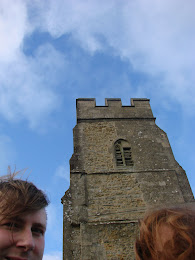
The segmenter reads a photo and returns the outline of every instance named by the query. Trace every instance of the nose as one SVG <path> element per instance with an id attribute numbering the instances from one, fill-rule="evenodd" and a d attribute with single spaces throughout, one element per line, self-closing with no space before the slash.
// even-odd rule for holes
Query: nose
<path id="1" fill-rule="evenodd" d="M 19 233 L 15 239 L 16 239 L 16 246 L 23 249 L 25 251 L 32 251 L 34 249 L 35 245 L 35 243 L 31 230 L 27 229 L 24 230 L 20 232 Z"/>

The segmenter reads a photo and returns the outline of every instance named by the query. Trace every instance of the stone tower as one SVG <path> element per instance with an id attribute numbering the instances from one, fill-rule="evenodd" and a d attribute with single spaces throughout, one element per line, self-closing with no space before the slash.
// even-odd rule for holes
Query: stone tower
<path id="1" fill-rule="evenodd" d="M 64 210 L 64 236 L 63 240 L 64 252 L 64 259 L 89 260 L 101 260 L 108 259 L 113 260 L 134 259 L 133 247 L 138 227 L 137 223 L 148 207 L 156 207 L 160 205 L 173 205 L 194 202 L 193 195 L 186 176 L 185 172 L 175 159 L 167 137 L 166 133 L 157 126 L 148 99 L 131 99 L 131 106 L 122 106 L 120 99 L 105 99 L 105 106 L 96 106 L 95 99 L 77 99 L 77 124 L 73 130 L 74 140 L 74 152 L 70 161 L 70 186 L 62 199 Z"/>

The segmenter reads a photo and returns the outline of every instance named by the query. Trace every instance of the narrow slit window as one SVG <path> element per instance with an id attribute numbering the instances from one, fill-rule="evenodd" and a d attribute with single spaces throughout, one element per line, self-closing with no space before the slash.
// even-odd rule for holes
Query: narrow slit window
<path id="1" fill-rule="evenodd" d="M 128 143 L 127 141 L 123 140 L 118 140 L 115 144 L 115 151 L 116 165 L 119 166 L 133 166 L 133 164 L 131 148 Z"/>

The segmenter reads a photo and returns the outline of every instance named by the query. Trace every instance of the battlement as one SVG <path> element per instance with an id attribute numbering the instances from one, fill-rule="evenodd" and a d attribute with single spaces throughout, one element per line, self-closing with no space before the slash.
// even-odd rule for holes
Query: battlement
<path id="1" fill-rule="evenodd" d="M 129 119 L 133 118 L 150 119 L 154 119 L 152 111 L 150 105 L 150 100 L 145 98 L 131 98 L 131 105 L 129 106 L 122 106 L 122 103 L 120 98 L 106 98 L 105 101 L 105 106 L 96 106 L 96 99 L 94 98 L 80 98 L 76 100 L 77 116 L 77 121 L 85 120 L 106 119 Z"/>

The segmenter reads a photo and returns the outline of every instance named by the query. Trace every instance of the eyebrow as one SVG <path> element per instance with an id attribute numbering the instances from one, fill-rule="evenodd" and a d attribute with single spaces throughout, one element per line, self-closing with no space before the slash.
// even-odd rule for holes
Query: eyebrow
<path id="1" fill-rule="evenodd" d="M 25 219 L 24 219 L 21 217 L 17 217 L 13 218 L 8 218 L 8 220 L 13 221 L 15 221 L 22 224 L 25 223 Z M 33 222 L 32 225 L 32 227 L 39 227 L 42 228 L 45 232 L 46 230 L 46 225 L 43 224 L 39 222 Z"/>
<path id="2" fill-rule="evenodd" d="M 39 227 L 43 229 L 45 232 L 46 230 L 46 225 L 44 225 L 40 223 L 33 223 L 33 225 L 31 226 L 35 227 Z"/>

